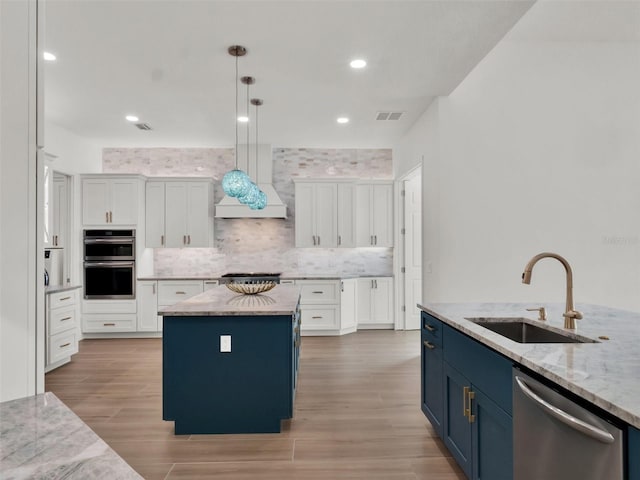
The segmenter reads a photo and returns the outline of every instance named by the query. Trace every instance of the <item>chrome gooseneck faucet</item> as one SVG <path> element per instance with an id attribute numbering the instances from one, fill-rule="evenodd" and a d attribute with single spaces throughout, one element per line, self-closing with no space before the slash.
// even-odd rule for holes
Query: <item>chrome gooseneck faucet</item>
<path id="1" fill-rule="evenodd" d="M 570 266 L 566 259 L 556 253 L 544 252 L 535 256 L 528 262 L 522 275 L 522 283 L 526 284 L 530 284 L 531 280 L 532 272 L 534 266 L 541 258 L 554 258 L 561 262 L 565 269 L 566 273 L 566 308 L 563 316 L 565 320 L 564 323 L 564 328 L 571 329 L 576 329 L 575 319 L 583 319 L 582 313 L 574 309 L 574 306 L 572 290 L 573 286 L 572 271 Z"/>

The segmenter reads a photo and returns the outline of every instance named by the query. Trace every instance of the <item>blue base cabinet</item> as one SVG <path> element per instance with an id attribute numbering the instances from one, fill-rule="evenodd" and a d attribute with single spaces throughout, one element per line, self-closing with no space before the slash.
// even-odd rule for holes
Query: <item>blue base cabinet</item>
<path id="1" fill-rule="evenodd" d="M 163 419 L 175 421 L 175 434 L 261 433 L 280 432 L 281 419 L 292 418 L 300 341 L 298 315 L 269 316 L 165 316 L 163 335 Z M 231 352 L 220 352 L 220 335 L 231 335 Z"/>
<path id="2" fill-rule="evenodd" d="M 628 445 L 627 452 L 629 476 L 628 476 L 629 480 L 640 480 L 640 430 L 630 426 L 628 428 Z"/>
<path id="3" fill-rule="evenodd" d="M 422 410 L 443 440 L 446 446 L 467 477 L 474 480 L 513 480 L 512 387 L 512 362 L 499 354 L 423 312 L 422 325 Z"/>
<path id="4" fill-rule="evenodd" d="M 443 379 L 442 327 L 442 322 L 422 312 L 422 318 L 421 339 L 422 343 L 421 350 L 421 363 L 422 367 L 421 384 L 421 409 L 441 438 L 443 435 L 443 414 L 444 410 Z"/>

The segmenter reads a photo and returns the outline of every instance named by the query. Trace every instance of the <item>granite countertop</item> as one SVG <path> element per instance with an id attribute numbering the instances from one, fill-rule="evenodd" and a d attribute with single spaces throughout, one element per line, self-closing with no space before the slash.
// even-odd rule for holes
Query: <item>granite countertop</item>
<path id="1" fill-rule="evenodd" d="M 300 297 L 300 287 L 285 285 L 277 285 L 273 289 L 262 294 L 250 295 L 244 295 L 233 292 L 225 286 L 218 286 L 199 294 L 179 303 L 164 308 L 159 311 L 159 315 L 170 316 L 242 316 L 246 315 L 259 316 L 292 315 L 296 312 Z"/>
<path id="2" fill-rule="evenodd" d="M 53 286 L 49 285 L 51 286 L 45 286 L 45 294 L 49 294 L 66 291 L 73 290 L 81 288 L 81 286 L 79 285 L 57 285 Z"/>
<path id="3" fill-rule="evenodd" d="M 107 478 L 123 480 L 142 478 L 79 418 L 52 393 L 48 392 L 40 395 L 0 403 L 0 478 L 7 480 L 28 478 L 84 480 L 89 479 Z"/>
<path id="4" fill-rule="evenodd" d="M 280 275 L 280 280 L 336 280 L 358 278 L 393 277 L 393 274 L 374 275 L 376 274 L 351 274 L 329 273 L 308 274 L 296 272 L 285 272 Z M 136 280 L 145 281 L 180 280 L 194 280 L 198 281 L 217 280 L 222 280 L 222 275 L 227 272 L 218 273 L 203 275 L 157 275 L 155 274 L 138 276 Z"/>
<path id="5" fill-rule="evenodd" d="M 577 305 L 576 308 L 584 314 L 584 318 L 577 321 L 576 334 L 598 341 L 598 343 L 521 344 L 476 324 L 466 318 L 495 317 L 523 317 L 533 320 L 537 319 L 537 313 L 524 310 L 539 305 L 490 303 L 484 304 L 440 303 L 427 303 L 418 307 L 451 326 L 534 371 L 637 428 L 640 428 L 640 331 L 640 313 L 632 312 L 594 305 Z M 547 325 L 568 332 L 574 332 L 563 328 L 564 304 L 543 304 L 547 309 Z M 601 340 L 599 336 L 606 336 L 610 340 Z"/>

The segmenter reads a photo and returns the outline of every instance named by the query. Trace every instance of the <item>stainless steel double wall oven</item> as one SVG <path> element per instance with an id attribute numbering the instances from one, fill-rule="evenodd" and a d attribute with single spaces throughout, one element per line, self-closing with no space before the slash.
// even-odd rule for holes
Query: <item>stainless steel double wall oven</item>
<path id="1" fill-rule="evenodd" d="M 84 230 L 84 299 L 134 299 L 136 278 L 135 267 L 135 230 Z"/>

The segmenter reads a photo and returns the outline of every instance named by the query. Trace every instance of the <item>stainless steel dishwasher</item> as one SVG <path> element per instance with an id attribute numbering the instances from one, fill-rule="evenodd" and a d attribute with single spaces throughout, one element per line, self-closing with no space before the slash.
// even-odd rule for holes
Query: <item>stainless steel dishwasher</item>
<path id="1" fill-rule="evenodd" d="M 513 377 L 514 480 L 623 480 L 623 431 L 616 426 L 519 370 L 514 368 Z"/>

